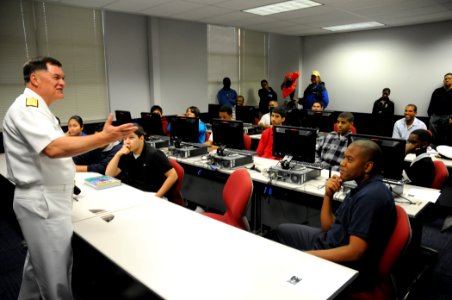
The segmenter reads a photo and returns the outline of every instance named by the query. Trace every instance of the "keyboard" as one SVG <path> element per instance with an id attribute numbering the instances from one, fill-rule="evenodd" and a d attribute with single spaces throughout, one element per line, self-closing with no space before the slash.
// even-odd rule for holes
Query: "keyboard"
<path id="1" fill-rule="evenodd" d="M 246 150 L 234 149 L 230 148 L 226 148 L 225 151 L 227 153 L 232 153 L 241 154 L 247 156 L 252 156 L 256 155 L 256 151 Z"/>
<path id="2" fill-rule="evenodd" d="M 389 178 L 383 178 L 383 182 L 390 184 L 406 184 L 410 183 L 410 180 L 408 179 L 403 178 L 398 180 Z"/>
<path id="3" fill-rule="evenodd" d="M 308 168 L 320 170 L 324 169 L 324 168 L 321 162 L 315 162 L 311 163 L 307 162 L 302 162 L 296 161 L 296 165 L 301 166 Z"/>
<path id="4" fill-rule="evenodd" d="M 184 146 L 189 146 L 197 148 L 202 148 L 209 147 L 205 144 L 200 143 L 186 142 L 181 142 L 181 145 Z"/>
<path id="5" fill-rule="evenodd" d="M 152 135 L 148 136 L 147 139 L 149 141 L 154 141 L 166 140 L 170 139 L 166 136 Z"/>

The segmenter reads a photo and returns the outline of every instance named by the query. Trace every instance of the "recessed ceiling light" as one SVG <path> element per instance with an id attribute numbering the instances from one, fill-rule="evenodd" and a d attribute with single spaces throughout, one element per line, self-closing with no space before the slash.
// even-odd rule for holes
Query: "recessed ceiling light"
<path id="1" fill-rule="evenodd" d="M 292 1 L 287 1 L 269 5 L 259 7 L 250 9 L 242 10 L 245 12 L 263 16 L 280 13 L 290 11 L 302 9 L 316 6 L 323 5 L 314 1 L 304 0 L 294 0 Z"/>
<path id="2" fill-rule="evenodd" d="M 360 29 L 376 27 L 384 26 L 384 24 L 377 22 L 365 22 L 361 23 L 357 23 L 344 25 L 328 27 L 324 27 L 322 28 L 331 31 L 343 31 L 347 30 Z"/>

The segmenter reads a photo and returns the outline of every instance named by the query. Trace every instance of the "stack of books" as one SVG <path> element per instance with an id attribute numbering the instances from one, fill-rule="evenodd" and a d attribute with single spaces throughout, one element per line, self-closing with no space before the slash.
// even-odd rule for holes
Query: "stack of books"
<path id="1" fill-rule="evenodd" d="M 115 178 L 110 176 L 105 175 L 101 175 L 101 176 L 92 177 L 88 178 L 85 179 L 85 184 L 86 184 L 96 189 L 104 189 L 120 185 L 121 184 L 121 180 Z"/>

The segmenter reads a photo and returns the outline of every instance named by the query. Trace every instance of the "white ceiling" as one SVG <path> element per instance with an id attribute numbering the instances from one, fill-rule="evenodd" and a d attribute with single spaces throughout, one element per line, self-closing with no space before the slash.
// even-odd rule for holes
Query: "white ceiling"
<path id="1" fill-rule="evenodd" d="M 323 5 L 306 9 L 266 16 L 258 16 L 240 11 L 242 10 L 280 2 L 284 0 L 43 0 L 47 2 L 54 2 L 74 6 L 89 7 L 121 12 L 193 21 L 212 24 L 230 26 L 259 31 L 298 36 L 305 36 L 332 33 L 321 28 L 331 26 L 372 21 L 383 23 L 387 27 L 401 26 L 452 20 L 452 0 L 319 0 Z"/>

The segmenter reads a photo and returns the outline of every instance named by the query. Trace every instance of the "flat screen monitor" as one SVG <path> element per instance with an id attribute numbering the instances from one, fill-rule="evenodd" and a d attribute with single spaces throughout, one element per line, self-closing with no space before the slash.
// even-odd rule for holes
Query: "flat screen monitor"
<path id="1" fill-rule="evenodd" d="M 141 124 L 147 136 L 154 135 L 164 135 L 161 118 L 159 114 L 145 112 L 141 112 Z"/>
<path id="2" fill-rule="evenodd" d="M 296 108 L 294 108 L 286 112 L 285 123 L 285 125 L 299 127 L 302 125 L 302 111 Z"/>
<path id="3" fill-rule="evenodd" d="M 334 112 L 330 111 L 326 111 L 318 112 L 310 110 L 306 110 L 306 115 L 302 123 L 302 126 L 305 127 L 314 128 L 318 128 L 320 132 L 332 132 L 334 129 L 335 118 L 334 117 Z"/>
<path id="4" fill-rule="evenodd" d="M 244 141 L 243 122 L 236 120 L 226 120 L 215 118 L 217 119 L 212 119 L 212 127 L 213 141 L 215 145 L 220 146 L 225 146 L 226 148 L 239 149 L 241 150 L 244 149 Z"/>
<path id="5" fill-rule="evenodd" d="M 199 141 L 198 137 L 199 129 L 199 118 L 195 118 L 179 116 L 177 116 L 171 119 L 170 125 L 171 125 L 170 129 L 170 133 L 171 139 L 179 139 L 184 142 L 198 143 Z"/>
<path id="6" fill-rule="evenodd" d="M 273 126 L 273 156 L 282 158 L 286 155 L 291 155 L 295 161 L 313 163 L 315 160 L 315 154 L 317 134 L 317 129 L 301 127 L 285 126 Z"/>
<path id="7" fill-rule="evenodd" d="M 120 125 L 128 123 L 130 123 L 132 120 L 130 111 L 119 110 L 115 110 L 115 115 L 117 123 Z"/>
<path id="8" fill-rule="evenodd" d="M 235 107 L 236 113 L 236 120 L 240 120 L 244 122 L 244 123 L 248 123 L 255 124 L 255 119 L 257 118 L 258 114 L 258 110 L 256 107 L 252 106 L 237 106 Z"/>
<path id="9" fill-rule="evenodd" d="M 222 105 L 218 104 L 210 104 L 208 105 L 208 109 L 209 121 L 210 121 L 214 118 L 218 118 L 219 116 L 219 110 Z"/>
<path id="10" fill-rule="evenodd" d="M 377 143 L 380 147 L 382 151 L 382 174 L 385 179 L 397 180 L 401 180 L 404 166 L 405 152 L 406 140 L 380 136 L 372 135 L 357 134 L 353 134 L 351 137 L 352 142 L 357 140 L 364 139 L 371 140 Z"/>

